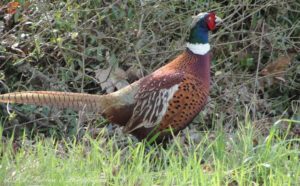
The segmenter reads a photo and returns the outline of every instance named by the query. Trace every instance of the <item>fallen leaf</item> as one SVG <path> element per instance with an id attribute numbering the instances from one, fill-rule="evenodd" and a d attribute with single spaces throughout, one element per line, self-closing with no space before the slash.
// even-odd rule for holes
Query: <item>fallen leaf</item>
<path id="1" fill-rule="evenodd" d="M 144 76 L 143 70 L 140 69 L 135 66 L 133 66 L 129 68 L 126 72 L 128 79 L 130 82 L 134 82 L 134 81 L 138 80 Z"/>
<path id="2" fill-rule="evenodd" d="M 289 66 L 291 62 L 292 58 L 293 55 L 291 53 L 290 55 L 286 55 L 278 57 L 276 60 L 269 64 L 264 68 L 260 71 L 260 75 L 264 77 L 260 82 L 260 86 L 265 87 L 266 85 L 270 86 L 279 82 L 286 82 L 285 78 L 284 77 Z"/>
<path id="3" fill-rule="evenodd" d="M 14 34 L 10 34 L 5 37 L 5 38 L 0 41 L 0 44 L 6 47 L 11 47 L 13 45 L 17 42 L 17 38 Z"/>
<path id="4" fill-rule="evenodd" d="M 214 171 L 214 166 L 210 164 L 203 164 L 202 167 L 203 172 L 208 173 L 213 173 Z"/>
<path id="5" fill-rule="evenodd" d="M 263 76 L 283 77 L 288 67 L 291 62 L 291 57 L 286 55 L 285 56 L 281 56 L 278 58 L 273 62 L 269 64 L 262 70 L 261 70 L 260 74 Z"/>
<path id="6" fill-rule="evenodd" d="M 107 92 L 105 93 L 110 93 L 115 91 L 115 89 L 119 90 L 130 84 L 127 81 L 127 75 L 125 71 L 119 68 L 116 68 L 110 67 L 106 69 L 100 69 L 95 71 L 96 75 L 95 76 L 96 78 L 100 83 L 101 88 Z"/>
<path id="7" fill-rule="evenodd" d="M 8 14 L 15 14 L 17 9 L 20 5 L 20 3 L 18 2 L 11 2 L 7 4 L 6 7 L 7 7 L 6 12 Z"/>
<path id="8" fill-rule="evenodd" d="M 222 71 L 216 71 L 215 74 L 215 76 L 218 76 L 222 74 Z"/>

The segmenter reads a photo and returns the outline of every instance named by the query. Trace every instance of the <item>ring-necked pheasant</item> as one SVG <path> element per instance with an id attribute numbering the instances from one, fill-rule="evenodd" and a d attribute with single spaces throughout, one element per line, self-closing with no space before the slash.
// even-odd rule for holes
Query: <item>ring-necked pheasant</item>
<path id="1" fill-rule="evenodd" d="M 0 95 L 0 102 L 7 103 L 23 103 L 53 106 L 61 108 L 70 108 L 76 110 L 90 111 L 99 113 L 111 122 L 124 127 L 124 131 L 132 134 L 141 140 L 155 136 L 157 141 L 160 141 L 171 134 L 170 128 L 175 134 L 186 127 L 201 110 L 205 105 L 209 93 L 210 81 L 210 45 L 208 42 L 208 32 L 215 29 L 216 25 L 222 20 L 212 12 L 207 13 L 201 13 L 194 17 L 190 33 L 185 51 L 169 63 L 143 78 L 126 87 L 115 92 L 105 95 L 95 95 L 79 93 L 71 93 L 47 91 L 39 91 L 17 92 Z"/>

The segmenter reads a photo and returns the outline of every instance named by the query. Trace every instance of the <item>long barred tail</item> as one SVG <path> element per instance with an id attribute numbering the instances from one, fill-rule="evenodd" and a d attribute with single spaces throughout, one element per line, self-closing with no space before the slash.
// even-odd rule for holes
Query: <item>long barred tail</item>
<path id="1" fill-rule="evenodd" d="M 102 105 L 103 100 L 101 95 L 94 95 L 82 93 L 71 93 L 51 91 L 26 91 L 24 92 L 17 92 L 4 94 L 0 95 L 0 102 L 5 103 L 21 103 L 38 105 L 43 106 L 52 106 L 60 108 L 69 108 L 75 110 L 81 110 L 93 112 L 101 111 Z"/>

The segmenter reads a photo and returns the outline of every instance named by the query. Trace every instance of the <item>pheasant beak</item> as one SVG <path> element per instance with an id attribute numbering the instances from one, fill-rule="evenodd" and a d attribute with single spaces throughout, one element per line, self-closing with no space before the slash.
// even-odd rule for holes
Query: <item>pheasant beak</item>
<path id="1" fill-rule="evenodd" d="M 223 22 L 223 21 L 220 17 L 216 16 L 215 22 L 217 27 L 220 26 Z"/>

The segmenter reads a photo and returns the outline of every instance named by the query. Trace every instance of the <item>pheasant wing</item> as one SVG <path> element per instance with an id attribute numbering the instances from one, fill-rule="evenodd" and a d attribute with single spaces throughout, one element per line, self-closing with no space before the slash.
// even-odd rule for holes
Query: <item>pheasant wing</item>
<path id="1" fill-rule="evenodd" d="M 158 125 L 161 121 L 167 110 L 169 105 L 169 101 L 172 99 L 178 88 L 183 79 L 183 73 L 176 73 L 172 72 L 172 73 L 160 75 L 156 73 L 145 78 L 141 83 L 141 87 L 136 96 L 137 101 L 134 108 L 132 116 L 127 124 L 124 129 L 124 131 L 130 133 L 135 130 L 142 127 L 148 128 L 152 128 Z"/>

